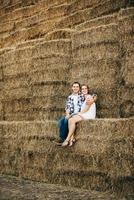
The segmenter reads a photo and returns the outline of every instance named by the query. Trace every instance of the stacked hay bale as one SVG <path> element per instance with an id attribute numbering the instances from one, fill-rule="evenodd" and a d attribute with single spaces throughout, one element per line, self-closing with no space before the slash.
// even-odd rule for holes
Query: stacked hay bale
<path id="1" fill-rule="evenodd" d="M 52 84 L 62 84 L 56 81 L 62 80 L 65 86 L 68 79 L 70 83 L 75 80 L 89 84 L 91 91 L 97 92 L 99 96 L 98 107 L 98 117 L 117 117 L 130 116 L 129 111 L 132 110 L 132 98 L 130 94 L 132 90 L 132 77 L 131 80 L 131 84 L 129 84 L 132 74 L 130 72 L 127 76 L 123 66 L 128 65 L 122 63 L 127 62 L 130 55 L 130 60 L 134 59 L 130 54 L 129 48 L 133 49 L 132 45 L 128 47 L 128 39 L 123 40 L 125 38 L 132 37 L 133 21 L 132 8 L 127 9 L 123 11 L 106 16 L 105 14 L 117 11 L 122 7 L 125 7 L 129 2 L 125 0 L 123 1 L 115 1 L 113 5 L 111 0 L 107 1 L 71 1 L 73 0 L 66 1 L 64 0 L 59 2 L 55 0 L 50 2 L 46 1 L 39 1 L 37 7 L 34 5 L 16 10 L 12 13 L 8 13 L 8 15 L 2 15 L 1 19 L 5 22 L 1 24 L 1 30 L 0 34 L 1 38 L 0 46 L 2 47 L 13 46 L 11 51 L 7 50 L 2 50 L 1 61 L 2 76 L 5 83 L 3 90 L 5 94 L 5 100 L 8 99 L 8 104 L 6 101 L 4 108 L 1 103 L 1 109 L 5 110 L 5 116 L 8 111 L 14 112 L 14 103 L 12 99 L 9 107 L 9 93 L 9 88 L 14 88 L 14 94 L 12 90 L 12 96 L 17 99 L 23 97 L 18 95 L 20 88 L 18 87 L 23 87 L 23 92 L 26 99 L 21 102 L 27 105 L 25 109 L 20 105 L 24 110 L 27 119 L 43 119 L 42 106 L 40 105 L 40 113 L 34 106 L 33 108 L 37 114 L 33 117 L 31 113 L 31 105 L 35 103 L 33 96 L 37 96 L 33 90 L 39 90 L 40 87 L 35 81 L 39 75 L 43 85 L 50 84 L 50 79 L 55 82 Z M 40 59 L 42 53 L 46 55 L 47 48 L 56 44 L 57 42 L 56 48 L 53 52 L 53 47 L 50 47 L 51 49 L 47 58 Z M 65 41 L 64 53 L 58 57 L 59 44 L 64 45 Z M 63 109 L 56 108 L 57 103 L 55 103 L 54 107 L 50 109 L 56 112 L 59 110 L 63 111 Z M 19 42 L 35 38 L 33 41 L 20 44 L 16 47 Z M 122 95 L 124 89 L 126 92 L 126 100 L 122 100 Z M 41 54 L 38 52 L 41 46 L 38 46 L 44 42 L 44 46 L 41 51 Z M 48 97 L 44 98 L 43 93 L 40 94 L 46 103 Z M 127 32 L 125 27 L 131 23 L 130 28 Z M 125 77 L 127 85 L 123 86 L 124 82 L 123 77 Z M 60 93 L 62 93 L 63 88 L 59 85 Z M 42 74 L 42 67 L 44 65 L 44 70 L 45 75 Z M 70 65 L 72 66 L 71 75 L 69 72 Z M 20 120 L 25 118 L 23 114 L 21 115 Z M 32 85 L 32 81 L 36 83 L 36 87 Z M 36 40 L 39 36 L 44 38 Z M 66 48 L 68 49 L 68 42 L 70 46 L 66 53 Z M 63 73 L 63 78 L 58 75 Z M 68 69 L 62 69 L 66 65 Z M 27 112 L 29 112 L 31 117 L 29 118 Z M 21 103 L 17 100 L 16 105 Z M 57 65 L 64 65 L 61 68 Z M 17 75 L 17 79 L 12 78 Z M 53 103 L 53 98 L 49 101 Z M 102 16 L 97 19 L 96 16 Z M 49 66 L 53 65 L 54 67 L 50 68 Z M 12 119 L 17 119 L 17 117 L 13 117 Z M 55 61 L 51 60 L 52 56 Z M 48 41 L 45 45 L 44 41 Z M 6 78 L 10 75 L 10 79 Z M 54 92 L 58 92 L 55 88 Z M 36 104 L 40 104 L 39 100 Z M 132 63 L 130 63 L 130 68 L 131 68 Z M 58 100 L 62 106 L 61 101 Z M 52 91 L 54 89 L 50 87 Z"/>
<path id="2" fill-rule="evenodd" d="M 56 137 L 57 129 L 56 123 L 53 121 L 45 121 L 45 123 L 40 121 L 28 122 L 5 122 L 0 123 L 0 130 L 2 133 L 0 134 L 1 150 L 1 161 L 0 170 L 2 174 L 10 174 L 38 181 L 43 181 L 47 183 L 59 184 L 100 191 L 117 191 L 122 195 L 126 195 L 127 197 L 134 192 L 133 183 L 133 137 L 134 121 L 133 117 L 128 119 L 99 119 L 81 123 L 77 132 L 77 144 L 73 147 L 63 148 L 53 144 L 52 139 Z"/>
<path id="3" fill-rule="evenodd" d="M 16 9 L 18 9 L 22 7 L 23 6 L 29 6 L 34 4 L 39 0 L 4 0 L 0 2 L 0 14 L 7 13 L 8 13 Z"/>
<path id="4" fill-rule="evenodd" d="M 104 25 L 87 29 L 77 32 L 73 36 L 73 59 L 74 63 L 72 73 L 72 79 L 78 79 L 83 83 L 87 83 L 92 91 L 96 91 L 98 94 L 100 103 L 98 116 L 105 117 L 118 117 L 118 105 L 117 101 L 113 101 L 113 99 L 117 99 L 118 80 L 119 66 L 119 51 L 118 32 L 118 28 L 116 24 L 110 24 L 108 25 Z"/>
<path id="5" fill-rule="evenodd" d="M 0 168 L 1 173 L 12 174 L 40 181 L 63 184 L 77 187 L 90 188 L 97 190 L 103 190 L 112 189 L 117 186 L 131 189 L 133 182 L 133 118 L 125 119 L 116 119 L 119 117 L 130 117 L 133 113 L 133 98 L 132 94 L 133 88 L 133 76 L 132 72 L 133 58 L 133 8 L 127 8 L 120 11 L 121 7 L 126 7 L 130 1 L 126 0 L 113 1 L 95 0 L 96 1 L 80 0 L 76 1 L 70 0 L 49 0 L 45 1 L 38 1 L 38 4 L 20 9 L 0 17 L 4 21 L 1 25 L 0 36 L 0 47 L 3 48 L 0 52 L 0 119 L 14 122 L 0 122 L 1 163 Z M 98 96 L 98 106 L 97 111 L 98 117 L 109 118 L 115 117 L 115 119 L 99 119 L 83 123 L 79 127 L 77 134 L 79 139 L 73 149 L 62 149 L 52 143 L 52 140 L 58 136 L 58 130 L 56 126 L 56 121 L 64 112 L 64 107 L 65 99 L 69 92 L 70 83 L 74 81 L 78 81 L 89 84 L 91 92 L 97 92 Z M 13 16 L 12 20 L 9 19 Z"/>
<path id="6" fill-rule="evenodd" d="M 23 46 L 21 49 L 21 45 L 17 48 L 7 51 L 1 55 L 1 66 L 3 69 L 4 79 L 3 94 L 4 92 L 3 100 L 4 112 L 4 116 L 5 120 L 27 120 L 56 118 L 61 115 L 64 109 L 65 99 L 66 94 L 67 96 L 68 84 L 68 77 L 65 76 L 70 73 L 71 52 L 71 44 L 70 40 L 66 39 L 65 40 L 61 40 L 45 42 L 38 44 L 35 42 L 33 46 Z"/>
<path id="7" fill-rule="evenodd" d="M 81 83 L 88 83 L 90 88 L 92 92 L 97 92 L 99 96 L 98 107 L 98 117 L 126 117 L 133 116 L 134 113 L 133 108 L 133 96 L 132 98 L 133 90 L 133 69 L 132 65 L 133 61 L 133 29 L 134 25 L 133 20 L 133 8 L 128 8 L 120 12 L 112 15 L 104 16 L 88 21 L 76 26 L 77 31 L 73 34 L 72 38 L 73 60 L 72 76 L 72 80 L 81 80 Z"/>
<path id="8" fill-rule="evenodd" d="M 120 79 L 120 84 L 118 93 L 118 97 L 120 105 L 120 115 L 121 117 L 125 117 L 134 116 L 134 103 L 133 105 L 134 99 L 134 95 L 133 97 L 134 89 L 134 44 L 133 45 L 134 37 L 134 8 L 130 8 L 120 11 L 119 20 L 120 42 L 121 52 L 121 60 Z"/>

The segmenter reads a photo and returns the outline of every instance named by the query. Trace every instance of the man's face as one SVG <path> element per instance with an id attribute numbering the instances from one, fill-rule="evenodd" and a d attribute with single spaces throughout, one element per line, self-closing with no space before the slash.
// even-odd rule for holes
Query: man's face
<path id="1" fill-rule="evenodd" d="M 80 88 L 79 84 L 75 83 L 77 84 L 73 84 L 72 89 L 73 93 L 78 94 L 80 92 Z"/>

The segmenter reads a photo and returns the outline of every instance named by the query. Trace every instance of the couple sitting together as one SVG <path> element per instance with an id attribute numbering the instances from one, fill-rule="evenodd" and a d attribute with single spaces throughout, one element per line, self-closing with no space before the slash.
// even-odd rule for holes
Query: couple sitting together
<path id="1" fill-rule="evenodd" d="M 79 82 L 74 82 L 72 85 L 72 93 L 67 99 L 65 111 L 66 111 L 66 115 L 60 119 L 58 125 L 59 125 L 60 135 L 61 140 L 62 144 L 60 144 L 64 147 L 65 146 L 72 146 L 75 141 L 74 135 L 76 128 L 76 124 L 82 120 L 95 119 L 96 115 L 96 106 L 95 101 L 97 100 L 97 96 L 96 94 L 90 95 L 89 92 L 89 88 L 88 86 L 84 84 L 81 87 Z"/>

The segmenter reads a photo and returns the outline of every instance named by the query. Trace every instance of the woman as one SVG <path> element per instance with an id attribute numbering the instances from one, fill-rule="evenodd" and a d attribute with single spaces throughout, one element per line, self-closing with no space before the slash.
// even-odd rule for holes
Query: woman
<path id="1" fill-rule="evenodd" d="M 76 128 L 76 124 L 81 121 L 83 120 L 94 119 L 95 119 L 96 115 L 96 107 L 95 102 L 97 99 L 97 95 L 93 94 L 95 95 L 89 95 L 89 87 L 86 85 L 82 85 L 82 94 L 84 95 L 85 99 L 85 100 L 81 108 L 81 112 L 77 113 L 77 114 L 72 116 L 69 120 L 68 122 L 69 130 L 68 135 L 66 139 L 62 144 L 62 146 L 68 146 L 66 145 L 72 146 L 74 141 L 74 133 Z M 89 101 L 91 102 L 89 105 Z M 88 105 L 87 103 L 88 100 Z"/>

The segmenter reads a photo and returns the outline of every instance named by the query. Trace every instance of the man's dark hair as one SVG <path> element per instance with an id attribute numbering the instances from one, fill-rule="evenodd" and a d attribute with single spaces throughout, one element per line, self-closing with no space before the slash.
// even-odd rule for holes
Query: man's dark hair
<path id="1" fill-rule="evenodd" d="M 81 89 L 81 86 L 79 82 L 76 81 L 72 83 L 72 87 L 74 84 L 78 84 Z"/>

